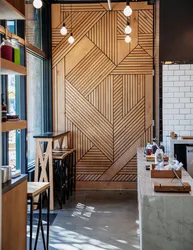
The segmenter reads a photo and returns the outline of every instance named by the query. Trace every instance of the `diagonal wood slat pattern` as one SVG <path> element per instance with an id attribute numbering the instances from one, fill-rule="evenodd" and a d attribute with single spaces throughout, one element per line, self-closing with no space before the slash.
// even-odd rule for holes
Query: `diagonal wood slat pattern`
<path id="1" fill-rule="evenodd" d="M 123 117 L 145 96 L 145 76 L 143 75 L 124 75 L 123 78 L 123 83 L 124 81 L 123 88 Z"/>
<path id="2" fill-rule="evenodd" d="M 87 96 L 108 76 L 109 72 L 110 72 L 116 67 L 112 61 L 108 59 L 108 57 L 104 54 L 101 51 L 96 45 L 80 62 L 66 77 L 66 78 L 82 95 L 86 97 Z"/>
<path id="3" fill-rule="evenodd" d="M 52 56 L 53 56 L 52 60 L 53 68 L 72 48 L 72 47 L 76 45 L 84 36 L 93 25 L 98 22 L 105 13 L 101 11 L 99 12 L 74 12 L 72 13 L 73 23 L 73 34 L 75 38 L 75 42 L 72 45 L 67 42 L 68 38 L 71 34 L 66 35 L 58 45 L 54 48 L 53 47 Z M 67 27 L 71 27 L 71 15 L 69 15 L 65 20 L 66 25 Z"/>
<path id="4" fill-rule="evenodd" d="M 87 98 L 88 101 L 110 122 L 113 124 L 113 77 L 114 76 L 110 75 L 100 84 L 99 84 Z"/>
<path id="5" fill-rule="evenodd" d="M 124 31 L 126 24 L 126 17 L 122 14 L 126 3 L 112 3 L 113 11 L 108 11 L 107 3 L 85 4 L 72 4 L 72 14 L 70 4 L 53 4 L 52 9 L 52 55 L 53 77 L 53 91 L 54 129 L 67 130 L 72 131 L 72 138 L 71 147 L 76 148 L 77 154 L 77 181 L 82 188 L 98 188 L 123 187 L 135 188 L 137 179 L 136 162 L 136 149 L 152 140 L 152 112 L 153 80 L 152 76 L 153 62 L 153 7 L 145 2 L 132 2 L 133 13 L 130 19 L 132 31 L 132 40 L 131 44 L 126 44 Z M 64 20 L 68 30 L 70 30 L 71 16 L 73 20 L 72 28 L 75 41 L 72 45 L 67 42 L 69 34 L 64 37 L 60 35 L 60 29 Z"/>
<path id="6" fill-rule="evenodd" d="M 105 119 L 104 118 L 99 111 L 98 111 L 77 91 L 69 82 L 66 87 L 66 116 L 93 142 L 95 142 L 95 144 L 111 161 L 113 156 L 113 129 L 112 124 Z"/>
<path id="7" fill-rule="evenodd" d="M 100 21 L 95 24 L 93 28 L 89 30 L 88 35 L 88 36 L 93 43 L 97 45 L 103 52 L 108 57 L 117 65 L 117 22 L 116 20 L 117 12 L 113 11 L 114 12 L 107 12 L 100 20 Z"/>
<path id="8" fill-rule="evenodd" d="M 127 18 L 124 14 L 123 11 L 118 11 L 117 16 L 117 31 L 119 35 L 125 35 L 125 29 L 127 22 Z M 129 19 L 130 21 L 130 18 Z"/>
<path id="9" fill-rule="evenodd" d="M 147 10 L 143 10 L 139 11 L 139 33 L 148 33 L 153 34 L 153 13 L 151 11 Z"/>
<path id="10" fill-rule="evenodd" d="M 138 45 L 123 61 L 119 64 L 111 74 L 152 74 L 153 65 L 153 61 L 149 54 Z"/>

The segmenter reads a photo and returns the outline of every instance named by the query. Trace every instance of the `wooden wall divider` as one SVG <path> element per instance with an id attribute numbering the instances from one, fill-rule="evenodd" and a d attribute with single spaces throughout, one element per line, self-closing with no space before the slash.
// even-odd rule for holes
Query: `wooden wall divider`
<path id="1" fill-rule="evenodd" d="M 87 189 L 136 189 L 137 174 L 136 167 L 136 156 L 137 148 L 144 145 L 152 139 L 153 75 L 153 7 L 145 2 L 132 2 L 133 13 L 130 18 L 132 30 L 131 36 L 132 40 L 131 44 L 126 44 L 124 31 L 127 21 L 123 13 L 124 3 L 112 3 L 113 11 L 108 11 L 106 4 L 73 4 L 72 11 L 69 5 L 63 4 L 52 4 L 52 54 L 53 76 L 53 103 L 54 117 L 53 124 L 55 130 L 72 130 L 72 147 L 77 149 L 77 182 L 78 188 Z M 70 35 L 62 36 L 59 31 L 64 21 L 69 31 L 72 19 L 72 30 L 75 40 L 74 44 L 69 44 L 67 40 Z"/>

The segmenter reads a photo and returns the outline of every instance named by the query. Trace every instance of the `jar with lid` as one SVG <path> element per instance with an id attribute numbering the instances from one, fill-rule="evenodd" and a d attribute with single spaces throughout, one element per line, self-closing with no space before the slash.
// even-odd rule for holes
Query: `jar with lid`
<path id="1" fill-rule="evenodd" d="M 18 41 L 17 39 L 11 39 L 11 41 L 13 49 L 13 62 L 19 65 L 20 65 L 20 50 L 19 46 Z"/>
<path id="2" fill-rule="evenodd" d="M 0 46 L 1 56 L 1 58 L 11 61 L 13 61 L 13 49 L 12 44 L 9 39 L 4 39 Z"/>

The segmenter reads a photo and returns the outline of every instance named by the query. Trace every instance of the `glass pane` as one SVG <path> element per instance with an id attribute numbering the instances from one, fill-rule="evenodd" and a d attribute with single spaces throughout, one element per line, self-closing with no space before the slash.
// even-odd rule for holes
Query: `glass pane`
<path id="1" fill-rule="evenodd" d="M 28 128 L 28 166 L 34 165 L 36 149 L 35 140 L 33 137 L 35 135 L 43 132 L 43 60 L 34 56 L 34 55 L 27 53 L 27 76 L 28 74 L 27 83 L 27 100 L 28 104 L 27 106 Z"/>
<path id="2" fill-rule="evenodd" d="M 15 85 L 16 81 L 15 75 L 9 75 L 8 78 L 8 113 L 11 114 L 16 114 L 16 83 Z"/>
<path id="3" fill-rule="evenodd" d="M 8 161 L 9 159 L 8 165 L 15 165 L 16 167 L 16 130 L 11 131 L 9 132 L 8 145 Z"/>
<path id="4" fill-rule="evenodd" d="M 19 81 L 19 77 L 14 75 L 8 75 L 8 83 L 7 87 L 8 91 L 8 99 L 7 103 L 8 107 L 8 113 L 14 115 L 12 114 L 16 114 L 20 115 L 20 101 L 19 90 L 20 86 Z M 18 130 L 14 130 L 9 132 L 8 141 L 8 164 L 11 165 L 15 165 L 17 169 L 20 169 L 20 131 Z"/>
<path id="5" fill-rule="evenodd" d="M 26 5 L 26 37 L 27 41 L 37 48 L 42 49 L 42 14 L 41 9 L 35 9 L 32 4 L 31 1 L 27 1 L 29 2 Z"/>
<path id="6" fill-rule="evenodd" d="M 15 34 L 16 34 L 16 21 L 12 20 L 8 21 L 7 22 L 7 29 L 11 32 Z"/>

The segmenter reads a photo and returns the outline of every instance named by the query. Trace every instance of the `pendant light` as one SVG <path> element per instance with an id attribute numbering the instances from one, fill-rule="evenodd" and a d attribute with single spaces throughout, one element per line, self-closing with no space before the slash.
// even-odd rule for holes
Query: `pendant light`
<path id="1" fill-rule="evenodd" d="M 40 9 L 41 8 L 43 4 L 41 0 L 35 0 L 33 1 L 33 5 L 36 9 Z"/>
<path id="2" fill-rule="evenodd" d="M 69 38 L 68 37 L 68 41 L 71 45 L 75 40 L 72 33 L 71 34 Z"/>
<path id="3" fill-rule="evenodd" d="M 129 0 L 127 0 L 126 6 L 123 12 L 125 13 L 123 14 L 127 17 L 131 16 L 132 12 L 132 10 L 129 4 Z"/>
<path id="4" fill-rule="evenodd" d="M 125 38 L 125 42 L 128 43 L 132 42 L 131 41 L 131 38 L 128 34 Z"/>
<path id="5" fill-rule="evenodd" d="M 73 38 L 72 27 L 72 3 L 71 6 L 71 33 L 69 39 L 68 37 L 68 42 L 71 44 L 75 41 L 74 36 Z"/>
<path id="6" fill-rule="evenodd" d="M 125 34 L 129 35 L 132 31 L 132 29 L 131 29 L 129 21 L 127 19 L 127 25 L 125 29 Z"/>
<path id="7" fill-rule="evenodd" d="M 65 25 L 65 23 L 63 23 L 63 25 L 61 29 L 60 30 L 61 35 L 66 35 L 67 33 L 67 29 Z"/>

